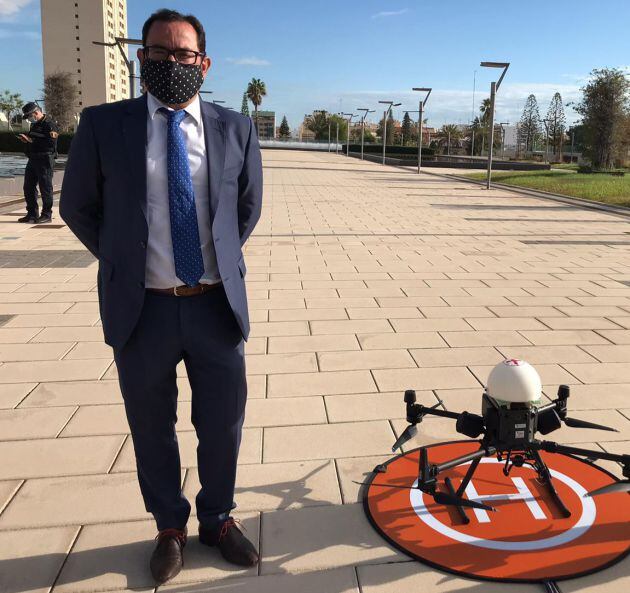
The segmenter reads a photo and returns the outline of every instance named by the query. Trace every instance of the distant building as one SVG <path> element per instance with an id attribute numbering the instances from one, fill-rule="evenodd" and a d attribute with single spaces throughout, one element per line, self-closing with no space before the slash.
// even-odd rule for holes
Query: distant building
<path id="1" fill-rule="evenodd" d="M 259 139 L 275 139 L 276 121 L 275 111 L 266 111 L 258 110 L 258 133 Z M 256 126 L 256 118 L 253 111 L 250 116 Z"/>
<path id="2" fill-rule="evenodd" d="M 59 71 L 73 74 L 79 93 L 75 112 L 80 113 L 83 107 L 127 99 L 130 95 L 128 70 L 118 48 L 113 48 L 94 45 L 93 41 L 113 42 L 115 37 L 127 37 L 127 0 L 41 0 L 42 45 L 44 70 L 44 77 Z"/>

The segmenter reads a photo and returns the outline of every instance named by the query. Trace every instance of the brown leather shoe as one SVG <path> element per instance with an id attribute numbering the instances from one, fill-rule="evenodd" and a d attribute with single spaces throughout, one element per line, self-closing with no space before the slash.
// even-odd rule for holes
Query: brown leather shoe
<path id="1" fill-rule="evenodd" d="M 230 517 L 225 521 L 221 527 L 213 530 L 205 528 L 201 525 L 199 527 L 199 539 L 202 544 L 210 546 L 217 546 L 225 560 L 233 564 L 241 566 L 250 567 L 256 565 L 259 561 L 259 555 L 254 545 L 245 537 L 240 529 L 236 525 L 236 520 Z"/>
<path id="2" fill-rule="evenodd" d="M 150 567 L 152 575 L 157 583 L 162 584 L 176 576 L 180 571 L 184 564 L 183 557 L 183 549 L 187 540 L 187 529 L 181 530 L 172 528 L 159 531 L 156 537 L 157 545 L 152 554 L 150 562 Z"/>

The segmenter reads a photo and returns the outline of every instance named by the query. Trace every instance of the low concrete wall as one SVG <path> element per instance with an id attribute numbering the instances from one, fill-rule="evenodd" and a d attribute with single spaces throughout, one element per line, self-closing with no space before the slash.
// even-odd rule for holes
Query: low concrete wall
<path id="1" fill-rule="evenodd" d="M 435 159 L 423 158 L 422 163 L 422 167 L 485 170 L 487 169 L 486 161 L 472 160 L 464 162 L 453 160 L 459 157 L 445 157 L 446 160 L 442 160 L 442 155 L 438 155 Z M 532 163 L 493 160 L 492 169 L 497 170 L 523 171 L 548 170 L 552 167 L 548 164 Z M 412 167 L 417 167 L 417 159 L 403 159 L 391 157 L 386 157 L 385 161 L 388 165 Z M 364 160 L 368 160 L 374 162 L 382 163 L 382 156 L 368 153 L 364 153 Z M 350 156 L 357 158 L 361 157 L 360 153 L 350 152 Z"/>

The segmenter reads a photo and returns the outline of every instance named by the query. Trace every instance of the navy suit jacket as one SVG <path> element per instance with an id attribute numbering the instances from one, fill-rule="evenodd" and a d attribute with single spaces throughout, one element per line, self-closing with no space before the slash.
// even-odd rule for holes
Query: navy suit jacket
<path id="1" fill-rule="evenodd" d="M 146 193 L 147 95 L 137 98 L 85 108 L 71 146 L 62 184 L 59 214 L 77 237 L 99 261 L 98 282 L 99 304 L 105 342 L 117 349 L 125 344 L 138 321 L 143 303 L 148 229 L 146 217 Z M 244 276 L 246 271 L 241 249 L 260 217 L 263 181 L 260 148 L 251 118 L 201 100 L 201 108 L 208 163 L 210 212 L 214 245 L 219 271 L 229 303 L 245 340 L 250 332 Z"/>

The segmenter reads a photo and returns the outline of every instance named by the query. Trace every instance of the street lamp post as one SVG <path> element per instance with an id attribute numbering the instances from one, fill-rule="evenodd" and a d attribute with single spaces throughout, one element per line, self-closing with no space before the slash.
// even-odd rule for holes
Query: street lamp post
<path id="1" fill-rule="evenodd" d="M 364 138 L 365 124 L 365 120 L 368 114 L 376 111 L 374 110 L 370 110 L 367 108 L 358 108 L 357 111 L 365 111 L 361 119 L 361 160 L 364 160 Z"/>
<path id="2" fill-rule="evenodd" d="M 109 42 L 93 41 L 92 44 L 107 47 L 118 47 L 128 70 L 129 75 L 130 97 L 132 99 L 136 97 L 135 88 L 135 79 L 137 78 L 135 68 L 136 65 L 134 60 L 129 60 L 123 48 L 123 44 L 130 45 L 143 45 L 142 39 L 135 39 L 119 37 L 114 37 L 114 42 Z"/>
<path id="3" fill-rule="evenodd" d="M 497 82 L 491 82 L 490 107 L 490 116 L 488 138 L 488 156 L 487 175 L 486 188 L 490 190 L 491 182 L 491 174 L 494 136 L 494 118 L 496 94 L 505 75 L 509 67 L 510 63 L 500 62 L 481 62 L 481 67 L 503 68 L 503 71 Z"/>
<path id="4" fill-rule="evenodd" d="M 423 87 L 415 87 L 411 90 L 421 92 L 425 92 L 427 93 L 424 99 L 419 101 L 419 108 L 418 131 L 418 160 L 417 173 L 419 174 L 421 170 L 421 161 L 422 139 L 422 129 L 424 108 L 433 88 Z"/>
<path id="5" fill-rule="evenodd" d="M 545 129 L 545 162 L 548 163 L 549 161 L 548 153 L 549 135 L 549 124 L 551 120 L 547 119 L 542 119 Z"/>
<path id="6" fill-rule="evenodd" d="M 383 152 L 382 163 L 385 164 L 386 156 L 386 150 L 387 122 L 387 118 L 393 107 L 394 106 L 398 106 L 402 103 L 393 103 L 393 101 L 379 101 L 380 104 L 385 104 L 389 106 L 384 110 L 383 129 Z"/>
<path id="7" fill-rule="evenodd" d="M 504 154 L 505 150 L 505 138 L 506 130 L 504 126 L 510 125 L 509 124 L 509 122 L 500 122 L 499 125 L 501 127 L 502 135 L 502 145 L 501 143 L 502 149 L 501 158 L 503 159 L 505 158 Z"/>
<path id="8" fill-rule="evenodd" d="M 353 118 L 356 114 L 343 113 L 343 115 L 348 116 L 347 125 L 347 145 L 346 156 L 349 156 L 349 148 L 350 132 L 350 128 L 351 122 Z"/>
<path id="9" fill-rule="evenodd" d="M 336 142 L 335 151 L 337 155 L 339 152 L 339 120 L 340 119 L 336 118 Z M 342 113 L 337 113 L 336 116 L 342 115 Z"/>

